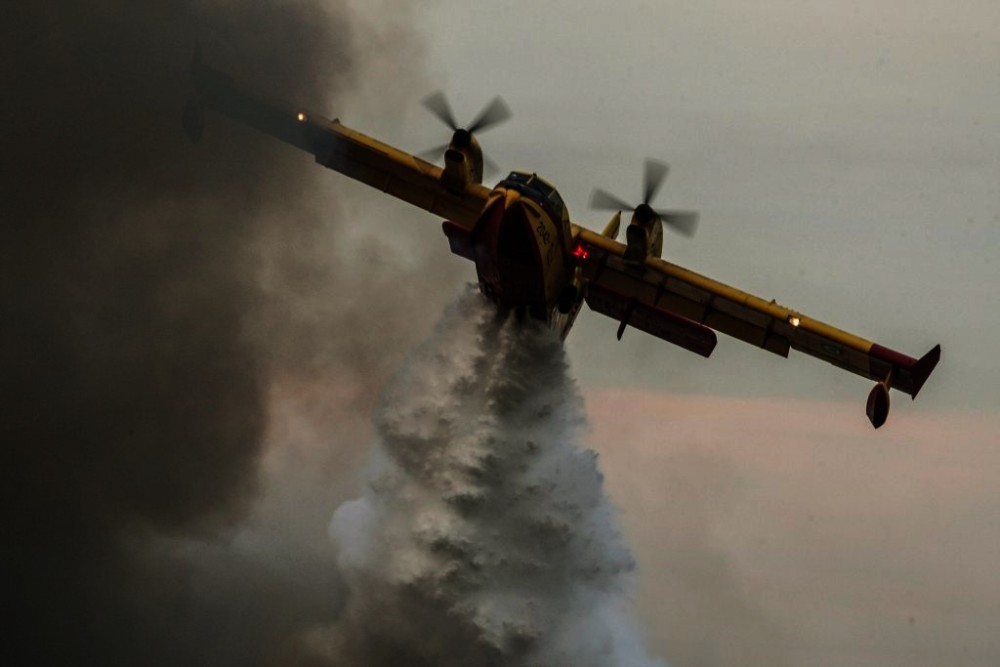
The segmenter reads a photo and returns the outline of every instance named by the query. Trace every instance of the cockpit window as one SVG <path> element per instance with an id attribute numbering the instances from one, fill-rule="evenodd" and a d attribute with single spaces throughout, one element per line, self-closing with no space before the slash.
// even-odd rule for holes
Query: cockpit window
<path id="1" fill-rule="evenodd" d="M 508 177 L 501 182 L 500 186 L 511 188 L 531 197 L 552 211 L 556 218 L 562 218 L 565 206 L 557 190 L 536 175 L 519 172 L 511 172 Z"/>

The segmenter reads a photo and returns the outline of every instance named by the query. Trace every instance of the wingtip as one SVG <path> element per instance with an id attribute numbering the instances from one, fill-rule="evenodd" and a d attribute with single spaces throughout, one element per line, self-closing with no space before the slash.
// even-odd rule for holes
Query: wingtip
<path id="1" fill-rule="evenodd" d="M 911 396 L 914 400 L 922 387 L 933 371 L 940 360 L 941 352 L 941 345 L 937 344 L 914 364 L 911 371 L 914 379 L 914 384 Z"/>

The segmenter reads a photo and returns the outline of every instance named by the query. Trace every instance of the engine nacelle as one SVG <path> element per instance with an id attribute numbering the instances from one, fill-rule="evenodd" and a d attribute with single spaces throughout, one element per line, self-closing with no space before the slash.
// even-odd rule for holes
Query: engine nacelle
<path id="1" fill-rule="evenodd" d="M 483 177 L 483 158 L 482 151 L 475 137 L 466 130 L 458 129 L 454 133 L 451 141 L 445 153 L 445 164 L 442 176 L 442 183 L 450 190 L 461 192 L 469 182 L 481 184 Z"/>
<path id="2" fill-rule="evenodd" d="M 659 216 L 646 204 L 641 204 L 636 208 L 631 221 L 626 230 L 627 249 L 624 256 L 627 261 L 641 264 L 650 256 L 658 258 L 662 257 L 663 230 L 663 223 Z"/>

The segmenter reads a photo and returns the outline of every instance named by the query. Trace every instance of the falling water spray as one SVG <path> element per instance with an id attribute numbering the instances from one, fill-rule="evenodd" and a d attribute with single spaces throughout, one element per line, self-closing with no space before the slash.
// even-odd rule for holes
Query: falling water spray
<path id="1" fill-rule="evenodd" d="M 344 617 L 332 636 L 331 655 L 347 664 L 619 666 L 644 667 L 663 664 L 649 657 L 624 606 L 633 561 L 615 525 L 615 515 L 604 494 L 596 454 L 580 446 L 584 427 L 583 402 L 569 374 L 562 344 L 552 332 L 536 322 L 498 321 L 496 310 L 477 293 L 469 292 L 448 310 L 432 336 L 416 351 L 386 389 L 375 418 L 378 438 L 363 497 L 341 505 L 333 517 L 330 534 L 339 547 L 339 564 L 351 593 Z"/>

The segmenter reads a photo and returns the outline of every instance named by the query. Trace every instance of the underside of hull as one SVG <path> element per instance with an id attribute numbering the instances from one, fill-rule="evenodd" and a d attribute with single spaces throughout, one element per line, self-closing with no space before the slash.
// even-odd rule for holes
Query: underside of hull
<path id="1" fill-rule="evenodd" d="M 481 290 L 503 309 L 522 311 L 534 318 L 548 322 L 550 309 L 545 289 L 546 282 L 536 236 L 523 206 L 518 203 L 507 208 L 502 200 L 487 209 L 473 233 L 473 245 L 478 276 Z"/>

